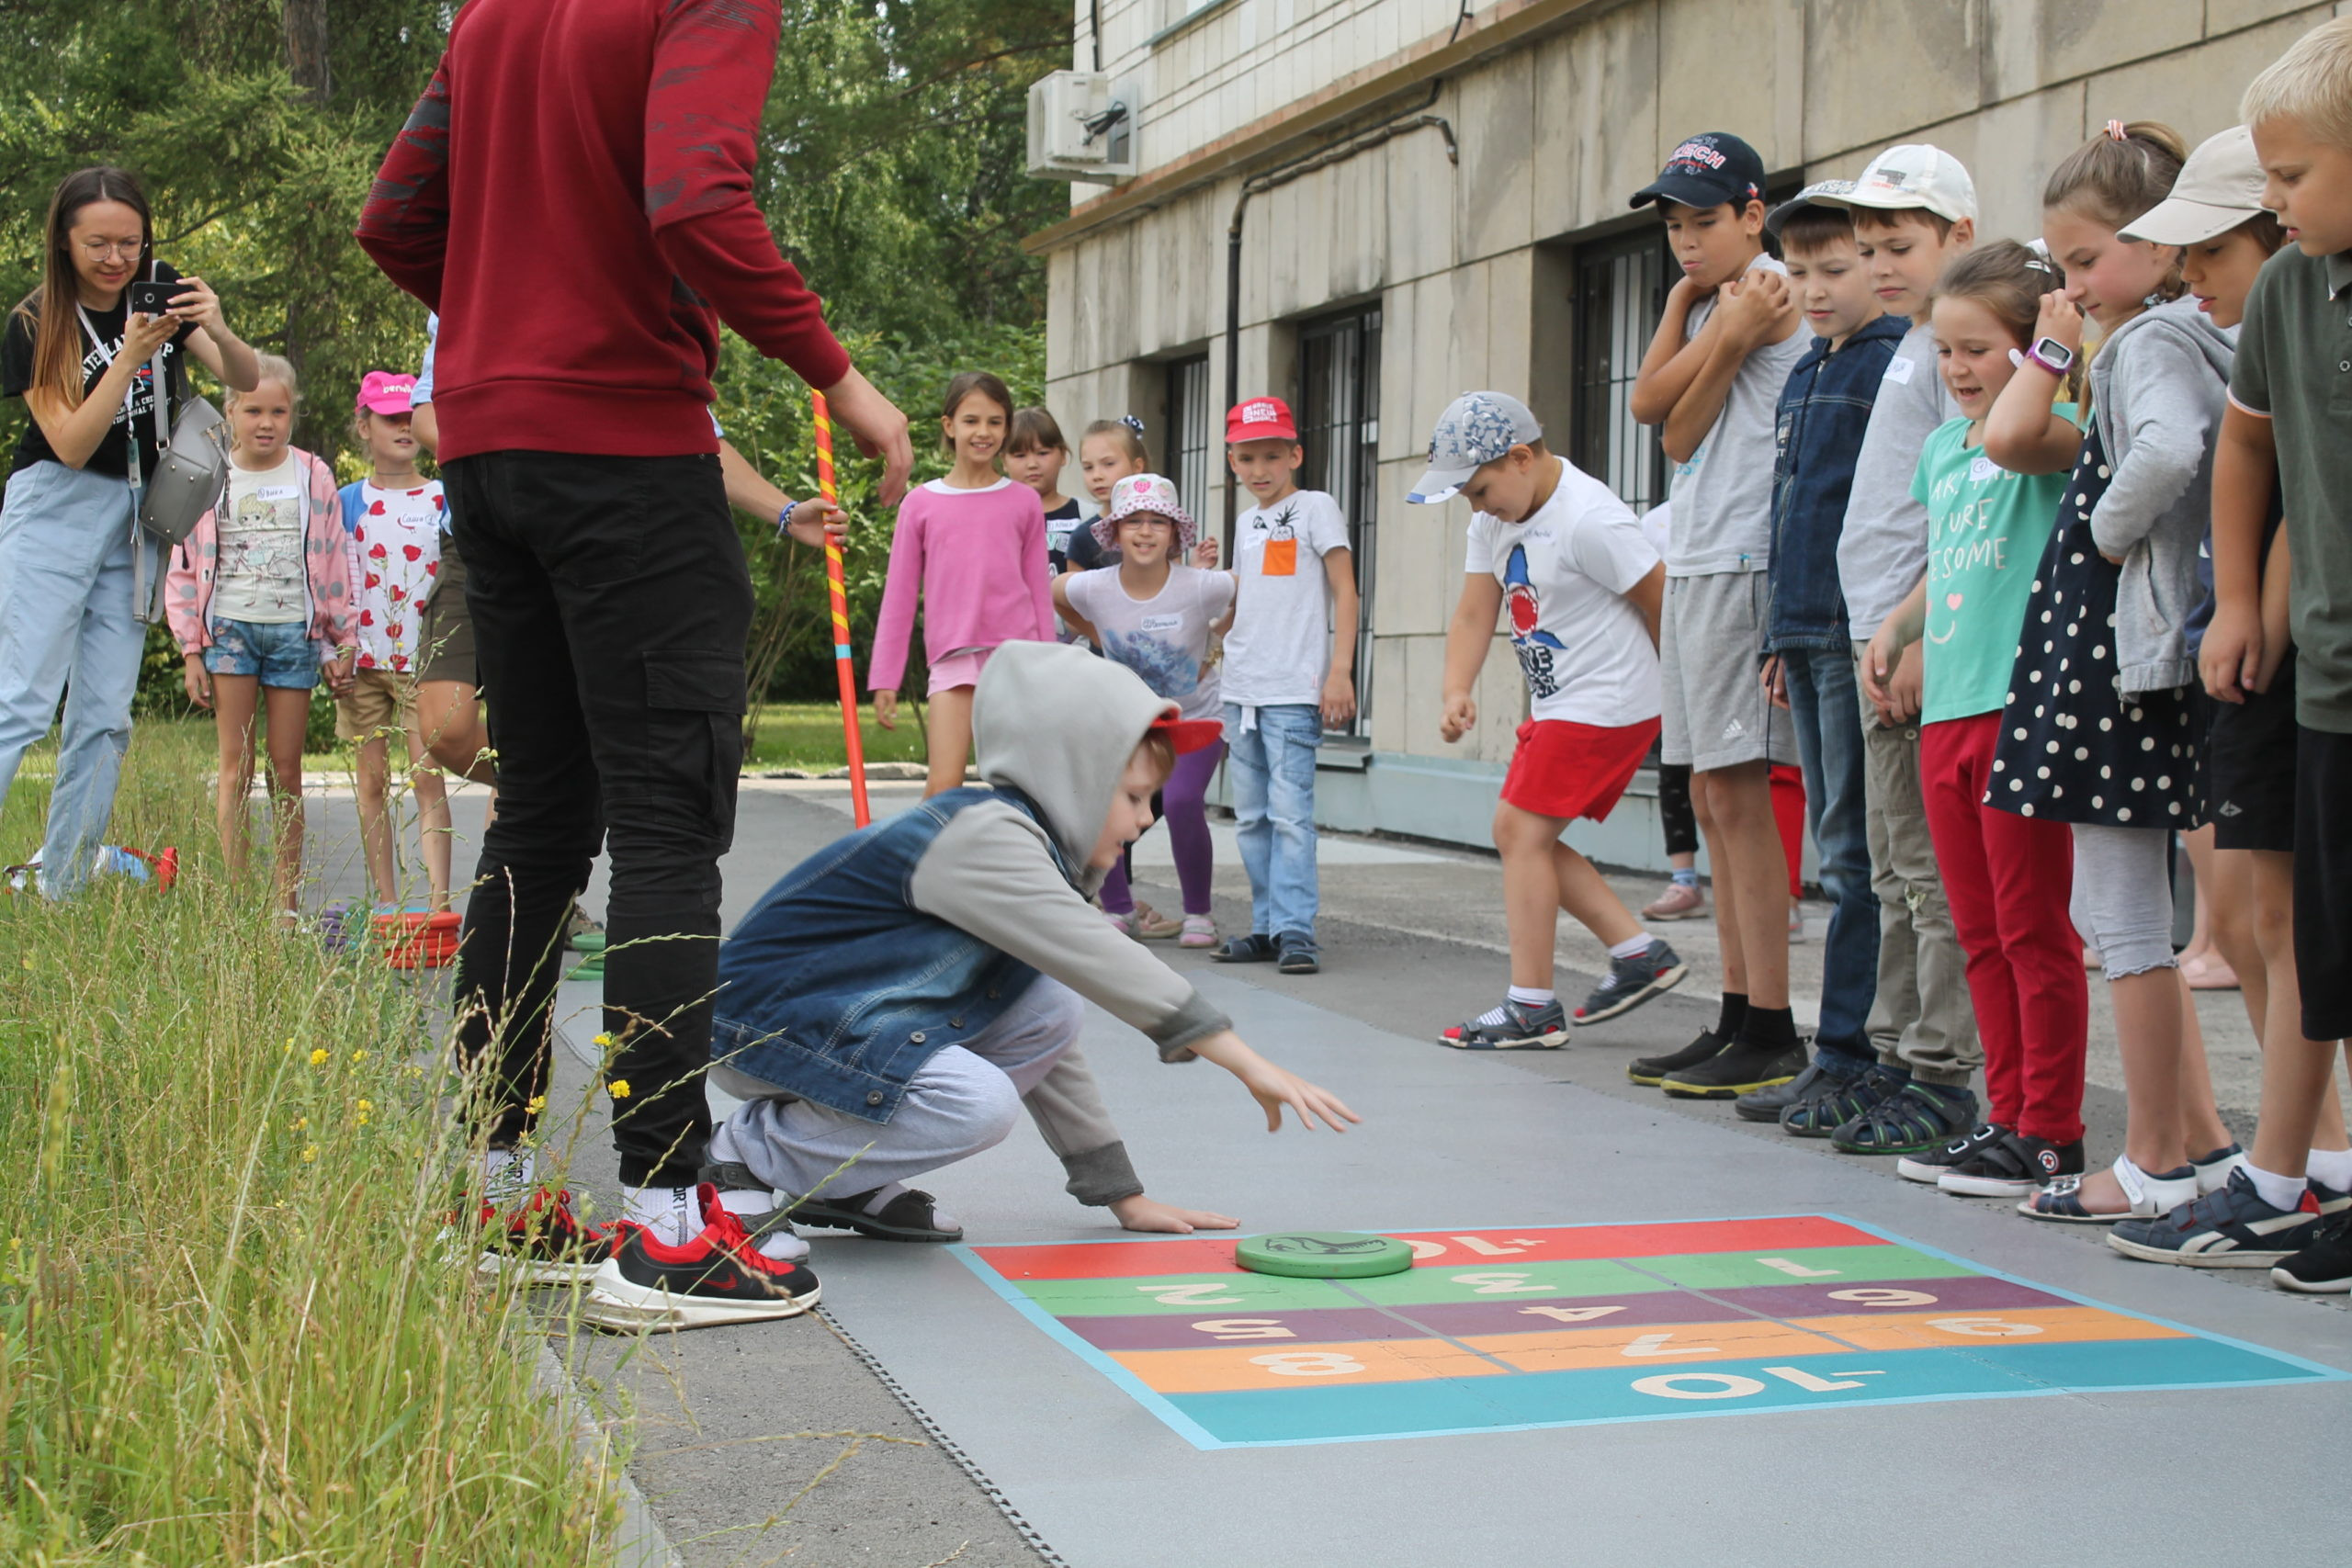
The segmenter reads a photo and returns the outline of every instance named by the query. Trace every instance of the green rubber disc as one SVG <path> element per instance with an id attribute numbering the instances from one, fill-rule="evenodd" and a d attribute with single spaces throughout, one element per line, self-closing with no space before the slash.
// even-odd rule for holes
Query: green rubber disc
<path id="1" fill-rule="evenodd" d="M 1402 1272 L 1414 1265 L 1414 1250 L 1404 1242 L 1363 1233 L 1288 1233 L 1248 1238 L 1236 1245 L 1237 1261 L 1246 1269 L 1270 1275 L 1308 1278 L 1362 1278 Z"/>

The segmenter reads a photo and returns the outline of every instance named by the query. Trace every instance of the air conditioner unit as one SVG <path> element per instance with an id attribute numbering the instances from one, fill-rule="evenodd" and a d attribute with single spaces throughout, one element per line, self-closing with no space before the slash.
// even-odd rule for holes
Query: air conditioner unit
<path id="1" fill-rule="evenodd" d="M 1057 70 L 1035 82 L 1029 90 L 1027 129 L 1027 171 L 1032 176 L 1108 184 L 1135 175 L 1136 96 L 1126 82 L 1115 83 L 1105 73 Z"/>

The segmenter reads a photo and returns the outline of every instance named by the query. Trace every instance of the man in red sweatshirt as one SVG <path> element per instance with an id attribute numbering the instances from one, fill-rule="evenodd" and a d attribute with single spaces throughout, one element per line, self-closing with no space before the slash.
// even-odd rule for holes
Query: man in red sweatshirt
<path id="1" fill-rule="evenodd" d="M 533 1184 L 526 1135 L 548 1084 L 548 1013 L 570 904 L 609 832 L 611 870 L 604 1021 L 613 1056 L 605 1073 L 629 1217 L 678 1246 L 703 1228 L 693 1197 L 709 1129 L 704 1089 L 719 932 L 719 857 L 731 843 L 752 589 L 724 493 L 709 405 L 720 321 L 827 393 L 834 420 L 886 465 L 882 503 L 896 504 L 912 462 L 905 419 L 852 367 L 799 275 L 782 256 L 749 191 L 779 35 L 778 0 L 471 0 L 457 12 L 446 56 L 373 183 L 357 237 L 390 278 L 440 313 L 436 395 L 443 468 L 499 759 L 502 789 L 467 914 L 456 981 L 461 1047 L 470 1058 L 496 1049 L 485 1191 L 501 1206 Z M 542 1193 L 491 1238 L 541 1274 L 593 1269 L 611 1244 Z"/>

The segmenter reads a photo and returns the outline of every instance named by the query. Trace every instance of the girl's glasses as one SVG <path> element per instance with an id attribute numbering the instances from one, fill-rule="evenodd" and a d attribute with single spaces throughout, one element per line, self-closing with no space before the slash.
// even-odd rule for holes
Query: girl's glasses
<path id="1" fill-rule="evenodd" d="M 144 240 L 110 241 L 97 240 L 80 242 L 79 250 L 93 262 L 114 257 L 126 260 L 135 260 L 145 247 Z"/>

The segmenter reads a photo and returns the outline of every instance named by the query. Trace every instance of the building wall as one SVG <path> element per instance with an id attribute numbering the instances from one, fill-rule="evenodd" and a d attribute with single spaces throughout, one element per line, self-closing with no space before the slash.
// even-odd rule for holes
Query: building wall
<path id="1" fill-rule="evenodd" d="M 1376 300 L 1384 314 L 1378 562 L 1373 603 L 1372 762 L 1398 766 L 1395 790 L 1333 779 L 1357 825 L 1472 839 L 1449 824 L 1484 821 L 1452 795 L 1491 790 L 1524 703 L 1507 646 L 1487 661 L 1477 730 L 1452 748 L 1437 736 L 1443 634 L 1463 569 L 1463 510 L 1405 505 L 1435 414 L 1459 391 L 1482 385 L 1526 393 L 1555 432 L 1568 415 L 1569 246 L 1649 218 L 1629 215 L 1625 203 L 1683 135 L 1720 128 L 1748 138 L 1778 178 L 1850 176 L 1883 145 L 1928 139 L 1958 154 L 1977 179 L 1984 235 L 2031 237 L 2047 171 L 2109 118 L 2166 119 L 2193 142 L 2233 122 L 2238 92 L 2295 38 L 2342 7 L 2254 0 L 1629 0 L 1569 8 L 1544 30 L 1440 81 L 1430 112 L 1450 122 L 1460 162 L 1436 130 L 1418 130 L 1250 198 L 1244 213 L 1240 391 L 1292 391 L 1291 322 L 1341 305 Z M 1072 223 L 1049 233 L 1049 399 L 1065 423 L 1135 411 L 1158 426 L 1159 360 L 1205 350 L 1219 396 L 1224 387 L 1227 236 L 1245 176 L 1326 145 L 1342 128 L 1327 128 L 1188 187 L 1166 172 L 1351 76 L 1364 82 L 1442 43 L 1456 12 L 1442 0 L 1227 0 L 1151 47 L 1178 0 L 1113 0 L 1102 10 L 1106 68 L 1139 84 L 1141 180 L 1175 187 L 1089 229 L 1090 203 L 1114 209 L 1119 194 L 1078 186 Z M 1416 82 L 1353 123 L 1368 125 L 1430 95 Z M 1186 498 L 1205 519 L 1223 520 L 1218 496 Z M 1091 64 L 1081 6 L 1078 61 Z"/>

